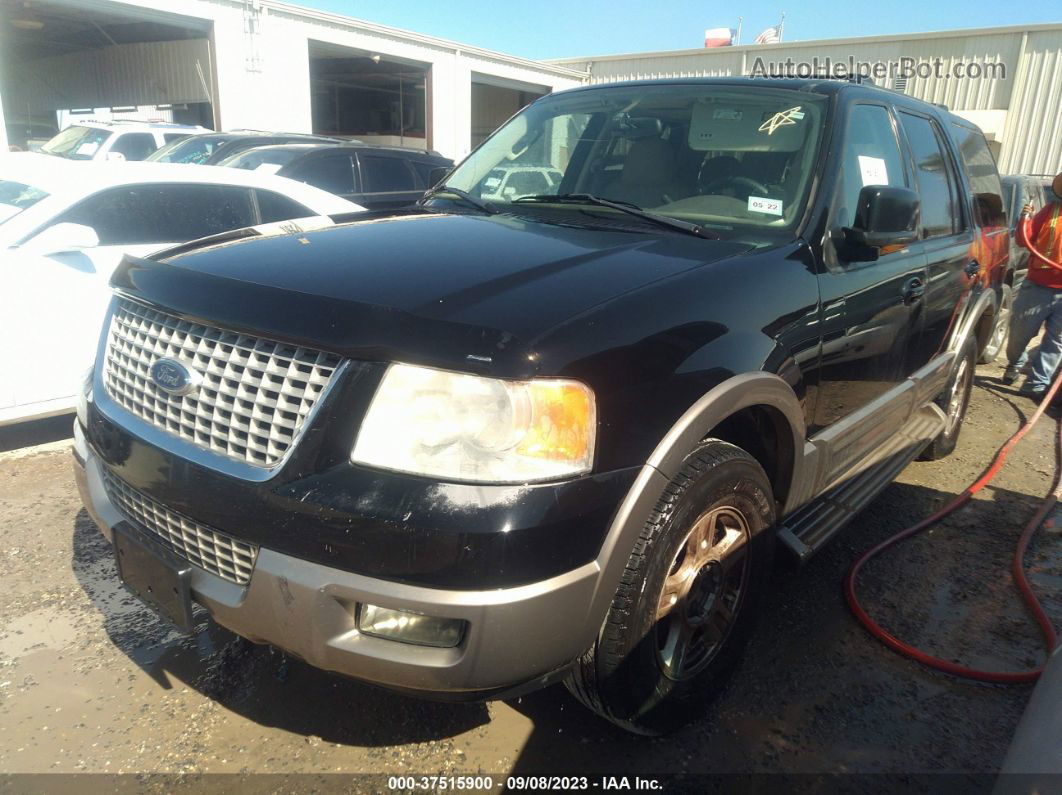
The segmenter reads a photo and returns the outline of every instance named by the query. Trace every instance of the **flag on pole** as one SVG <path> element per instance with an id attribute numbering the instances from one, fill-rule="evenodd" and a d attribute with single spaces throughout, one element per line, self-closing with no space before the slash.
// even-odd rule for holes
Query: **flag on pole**
<path id="1" fill-rule="evenodd" d="M 706 48 L 727 46 L 732 46 L 736 33 L 736 29 L 724 28 L 705 29 L 705 40 L 704 45 Z"/>
<path id="2" fill-rule="evenodd" d="M 754 44 L 768 44 L 781 42 L 781 24 L 769 27 L 759 34 L 755 39 Z"/>

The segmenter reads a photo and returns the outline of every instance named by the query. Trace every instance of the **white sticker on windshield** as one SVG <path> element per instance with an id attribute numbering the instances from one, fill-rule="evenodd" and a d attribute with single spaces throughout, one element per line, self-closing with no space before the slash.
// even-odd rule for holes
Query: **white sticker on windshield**
<path id="1" fill-rule="evenodd" d="M 750 211 L 779 216 L 783 215 L 783 202 L 779 200 L 753 196 L 748 197 L 747 209 Z"/>
<path id="2" fill-rule="evenodd" d="M 860 168 L 863 186 L 874 185 L 889 185 L 886 161 L 881 158 L 860 155 L 857 157 Z"/>
<path id="3" fill-rule="evenodd" d="M 256 172 L 260 172 L 268 174 L 276 174 L 282 166 L 281 164 L 271 163 L 263 163 L 254 169 Z"/>
<path id="4" fill-rule="evenodd" d="M 95 154 L 98 149 L 100 144 L 97 142 L 87 142 L 79 145 L 75 153 L 80 156 L 88 156 L 90 157 Z"/>

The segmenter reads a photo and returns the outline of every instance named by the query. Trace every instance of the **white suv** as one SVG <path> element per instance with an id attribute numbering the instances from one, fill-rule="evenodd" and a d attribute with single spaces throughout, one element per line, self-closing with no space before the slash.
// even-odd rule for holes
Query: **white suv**
<path id="1" fill-rule="evenodd" d="M 44 153 L 76 160 L 119 160 L 140 161 L 165 144 L 182 137 L 210 132 L 206 128 L 172 123 L 129 121 L 86 121 L 67 127 L 41 146 L 40 151 Z"/>

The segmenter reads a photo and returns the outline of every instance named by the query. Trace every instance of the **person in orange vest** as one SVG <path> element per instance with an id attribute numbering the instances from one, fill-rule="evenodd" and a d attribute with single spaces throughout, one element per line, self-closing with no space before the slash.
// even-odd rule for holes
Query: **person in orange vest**
<path id="1" fill-rule="evenodd" d="M 1025 205 L 1016 231 L 1018 243 L 1030 251 L 1027 275 L 1014 300 L 1007 351 L 1008 364 L 1002 379 L 1005 384 L 1012 384 L 1018 378 L 1028 359 L 1026 347 L 1044 326 L 1045 332 L 1038 351 L 1032 359 L 1029 374 L 1019 392 L 1028 397 L 1039 398 L 1047 390 L 1062 359 L 1062 202 L 1057 200 L 1048 204 L 1033 217 L 1031 206 Z M 1052 188 L 1056 197 L 1062 196 L 1062 172 L 1053 179 Z"/>

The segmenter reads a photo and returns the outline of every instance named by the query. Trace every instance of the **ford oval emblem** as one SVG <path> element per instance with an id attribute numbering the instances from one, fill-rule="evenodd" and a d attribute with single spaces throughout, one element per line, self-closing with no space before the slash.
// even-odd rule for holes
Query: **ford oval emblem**
<path id="1" fill-rule="evenodd" d="M 193 369 L 174 359 L 168 358 L 157 359 L 150 369 L 150 376 L 152 381 L 158 388 L 171 395 L 180 396 L 188 395 L 196 390 L 201 382 L 201 375 Z"/>

